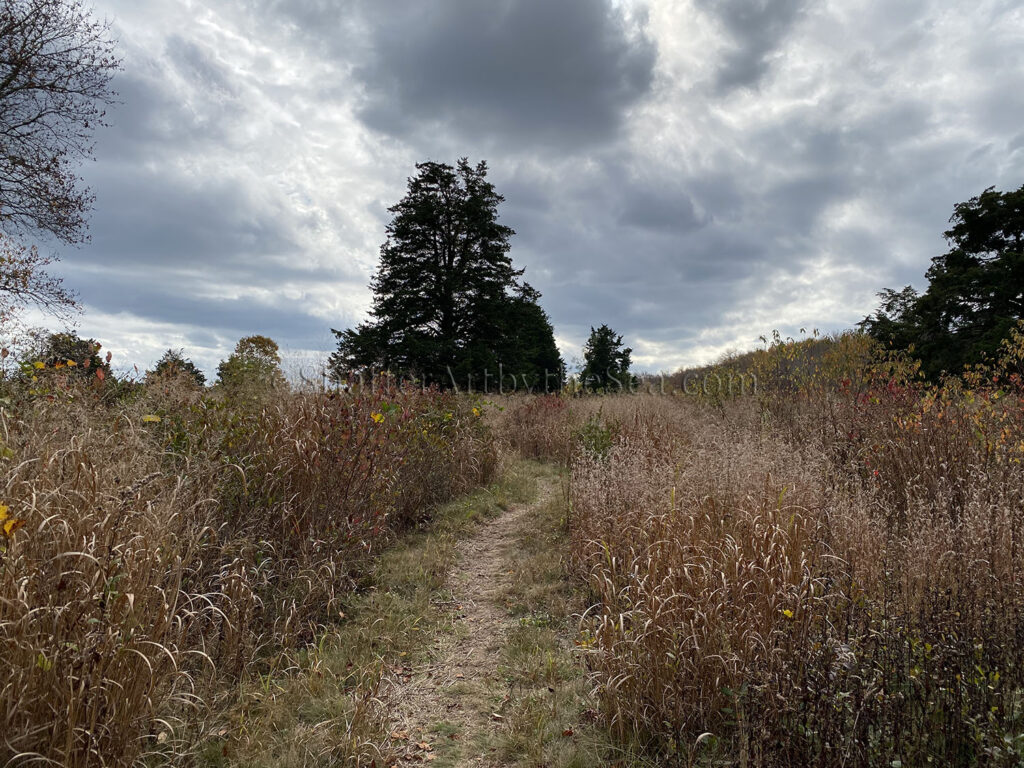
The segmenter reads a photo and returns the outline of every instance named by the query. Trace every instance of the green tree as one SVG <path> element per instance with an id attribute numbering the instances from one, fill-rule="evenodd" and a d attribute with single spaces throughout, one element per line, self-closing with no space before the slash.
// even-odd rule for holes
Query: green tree
<path id="1" fill-rule="evenodd" d="M 591 332 L 584 348 L 584 364 L 581 374 L 581 384 L 589 390 L 606 392 L 619 391 L 631 385 L 633 376 L 629 373 L 632 349 L 628 347 L 623 347 L 623 338 L 604 323 L 597 329 L 591 328 Z"/>
<path id="2" fill-rule="evenodd" d="M 510 316 L 507 322 L 508 329 L 506 349 L 501 350 L 502 367 L 521 372 L 519 385 L 526 388 L 546 391 L 559 391 L 565 383 L 565 366 L 558 349 L 550 319 L 539 303 L 540 294 L 528 284 L 524 284 L 510 305 Z"/>
<path id="3" fill-rule="evenodd" d="M 922 370 L 932 379 L 945 372 L 957 373 L 967 364 L 977 363 L 995 354 L 1001 343 L 1024 314 L 1024 189 L 1023 185 L 1019 190 L 1002 193 L 989 188 L 980 195 L 955 206 L 950 229 L 943 233 L 951 247 L 947 253 L 934 258 L 926 276 L 930 284 L 920 296 L 909 286 L 900 291 L 887 290 L 881 294 L 882 306 L 860 324 L 869 334 L 894 347 L 905 348 L 912 346 L 922 362 Z"/>
<path id="4" fill-rule="evenodd" d="M 486 162 L 472 167 L 464 157 L 456 166 L 432 162 L 417 164 L 417 175 L 409 179 L 405 198 L 388 210 L 393 214 L 380 253 L 380 264 L 371 284 L 374 296 L 370 320 L 353 329 L 334 331 L 339 345 L 329 364 L 336 379 L 354 372 L 385 370 L 443 386 L 478 386 L 487 371 L 493 377 L 500 368 L 539 383 L 558 355 L 549 321 L 537 303 L 539 294 L 520 279 L 524 270 L 514 268 L 509 254 L 512 229 L 498 222 L 498 206 L 504 199 L 486 179 Z"/>
<path id="5" fill-rule="evenodd" d="M 201 387 L 206 385 L 206 378 L 202 371 L 189 359 L 185 357 L 183 350 L 176 350 L 168 349 L 157 362 L 151 374 L 155 377 L 167 378 L 186 377 Z"/>
<path id="6" fill-rule="evenodd" d="M 218 366 L 218 384 L 229 389 L 266 389 L 284 386 L 285 382 L 284 376 L 280 368 L 280 352 L 277 343 L 268 337 L 260 335 L 246 336 L 239 340 L 232 355 Z"/>

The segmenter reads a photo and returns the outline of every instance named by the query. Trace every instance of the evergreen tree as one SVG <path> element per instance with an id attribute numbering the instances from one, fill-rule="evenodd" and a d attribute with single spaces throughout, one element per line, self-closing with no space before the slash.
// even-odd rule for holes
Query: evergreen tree
<path id="1" fill-rule="evenodd" d="M 509 315 L 506 321 L 507 332 L 504 345 L 498 349 L 503 371 L 513 371 L 518 377 L 517 387 L 547 392 L 560 390 L 565 383 L 565 367 L 557 347 L 549 318 L 538 302 L 540 294 L 528 284 L 523 284 L 509 305 Z"/>
<path id="2" fill-rule="evenodd" d="M 486 162 L 472 167 L 464 157 L 456 166 L 432 162 L 417 164 L 417 175 L 409 179 L 406 196 L 389 210 L 394 216 L 386 229 L 387 239 L 381 248 L 379 268 L 371 283 L 374 296 L 370 320 L 352 329 L 334 332 L 340 343 L 329 363 L 333 376 L 340 379 L 351 373 L 385 370 L 445 387 L 480 386 L 486 372 L 493 377 L 501 367 L 517 376 L 542 381 L 546 366 L 561 369 L 549 320 L 537 304 L 539 294 L 520 279 L 524 270 L 514 268 L 509 254 L 512 229 L 498 222 L 498 206 L 504 199 L 486 179 Z"/>
<path id="3" fill-rule="evenodd" d="M 584 365 L 581 375 L 581 382 L 584 387 L 593 391 L 609 392 L 620 390 L 631 385 L 632 377 L 629 372 L 632 349 L 622 346 L 623 338 L 605 324 L 596 329 L 592 327 L 590 336 L 584 347 Z"/>
<path id="4" fill-rule="evenodd" d="M 200 387 L 205 386 L 206 378 L 200 369 L 190 360 L 184 357 L 183 350 L 174 350 L 168 349 L 157 362 L 153 371 L 153 375 L 159 377 L 173 377 L 182 376 L 190 378 Z"/>
<path id="5" fill-rule="evenodd" d="M 926 276 L 930 283 L 920 296 L 909 286 L 898 292 L 890 289 L 879 295 L 883 300 L 879 310 L 860 324 L 869 334 L 894 347 L 905 348 L 912 346 L 921 359 L 923 372 L 933 378 L 944 372 L 957 373 L 967 364 L 980 362 L 997 351 L 1001 342 L 1024 315 L 1024 190 L 1023 186 L 1015 191 L 1002 193 L 989 188 L 980 195 L 955 206 L 950 228 L 944 234 L 951 247 L 948 252 L 933 259 Z"/>

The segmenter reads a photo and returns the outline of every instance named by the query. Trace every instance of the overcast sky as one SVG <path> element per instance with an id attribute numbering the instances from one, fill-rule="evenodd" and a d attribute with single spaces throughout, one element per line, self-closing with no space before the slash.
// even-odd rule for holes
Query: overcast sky
<path id="1" fill-rule="evenodd" d="M 500 218 L 515 229 L 512 257 L 539 291 L 566 359 L 577 357 L 591 325 L 607 323 L 625 336 L 639 368 L 657 371 L 707 361 L 730 348 L 751 348 L 762 333 L 849 327 L 874 308 L 876 291 L 922 281 L 930 258 L 944 250 L 942 234 L 954 204 L 991 187 L 1014 190 L 1024 184 L 1024 2 L 725 0 L 96 0 L 97 14 L 111 19 L 125 66 L 114 84 L 121 97 L 83 175 L 97 196 L 89 246 L 62 252 L 61 272 L 86 305 L 78 332 L 100 339 L 122 365 L 150 366 L 166 347 L 180 347 L 209 372 L 243 334 L 269 334 L 295 359 L 313 362 L 334 345 L 330 331 L 363 320 L 389 206 L 400 200 L 417 161 L 487 160 L 496 190 L 506 197 Z"/>

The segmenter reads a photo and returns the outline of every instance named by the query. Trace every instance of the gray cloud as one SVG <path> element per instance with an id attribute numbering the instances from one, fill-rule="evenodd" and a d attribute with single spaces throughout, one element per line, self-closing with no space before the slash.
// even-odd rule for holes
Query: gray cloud
<path id="1" fill-rule="evenodd" d="M 388 216 L 417 160 L 487 159 L 496 189 L 506 197 L 501 218 L 517 230 L 512 255 L 540 291 L 567 356 L 577 355 L 590 326 L 608 323 L 626 337 L 642 367 L 655 370 L 710 359 L 728 347 L 748 347 L 770 329 L 845 328 L 871 310 L 877 289 L 922 282 L 930 258 L 946 248 L 941 236 L 953 205 L 992 185 L 1005 190 L 1024 184 L 1024 105 L 1017 88 L 1024 66 L 1020 1 L 917 0 L 901 5 L 869 0 L 854 14 L 837 4 L 742 3 L 737 0 L 519 0 L 400 3 L 395 0 L 200 0 L 188 7 L 170 0 L 102 0 L 99 10 L 115 20 L 127 67 L 116 83 L 122 102 L 98 136 L 97 161 L 82 171 L 98 195 L 90 245 L 64 253 L 63 274 L 87 304 L 81 331 L 100 338 L 118 357 L 147 365 L 169 346 L 184 346 L 210 371 L 240 336 L 260 331 L 297 350 L 328 352 L 332 343 L 328 329 L 358 323 L 369 305 L 368 283 Z"/>
<path id="2" fill-rule="evenodd" d="M 623 123 L 624 111 L 646 95 L 652 83 L 655 52 L 651 43 L 641 36 L 630 37 L 622 16 L 603 0 L 504 0 L 498 3 L 480 3 L 473 0 L 441 0 L 427 5 L 376 1 L 365 10 L 372 40 L 370 59 L 357 67 L 356 74 L 366 92 L 360 115 L 373 129 L 404 137 L 439 128 L 463 135 L 491 137 L 497 142 L 536 149 L 575 149 L 614 138 Z"/>
<path id="3" fill-rule="evenodd" d="M 797 20 L 806 0 L 696 0 L 699 7 L 711 14 L 722 24 L 729 36 L 728 48 L 716 74 L 715 85 L 718 92 L 725 92 L 737 87 L 755 87 L 766 73 L 770 65 L 770 57 L 783 43 L 785 37 Z"/>

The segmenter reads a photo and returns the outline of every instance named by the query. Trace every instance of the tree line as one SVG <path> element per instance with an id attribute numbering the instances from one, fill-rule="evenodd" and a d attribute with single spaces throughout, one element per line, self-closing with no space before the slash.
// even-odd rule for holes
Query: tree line
<path id="1" fill-rule="evenodd" d="M 515 388 L 531 391 L 559 391 L 566 382 L 566 367 L 557 347 L 550 319 L 539 303 L 540 293 L 523 279 L 524 270 L 515 268 L 509 255 L 514 230 L 498 221 L 498 206 L 504 199 L 487 179 L 487 164 L 471 165 L 465 157 L 454 166 L 436 162 L 417 163 L 417 174 L 408 179 L 406 195 L 391 209 L 378 269 L 371 281 L 373 301 L 369 319 L 353 328 L 333 331 L 339 343 L 329 362 L 330 376 L 339 382 L 384 372 L 443 388 L 487 391 L 510 376 Z M 593 329 L 584 352 L 586 362 L 581 377 L 586 387 L 609 390 L 617 382 L 627 383 L 631 350 L 622 346 L 622 337 L 606 325 Z"/>

